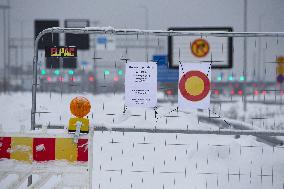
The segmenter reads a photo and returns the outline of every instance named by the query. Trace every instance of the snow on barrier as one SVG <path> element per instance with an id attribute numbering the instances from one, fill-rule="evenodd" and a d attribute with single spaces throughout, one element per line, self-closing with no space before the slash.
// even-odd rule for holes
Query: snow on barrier
<path id="1" fill-rule="evenodd" d="M 39 162 L 43 161 L 60 160 L 65 160 L 71 162 L 88 162 L 88 138 L 80 138 L 77 144 L 73 142 L 73 137 L 62 138 L 60 137 L 32 137 L 26 136 L 28 137 L 22 137 L 6 136 L 4 137 L 0 136 L 0 159 L 4 158 L 11 159 L 28 162 L 30 163 L 34 161 L 38 161 Z"/>
<path id="2" fill-rule="evenodd" d="M 44 185 L 62 188 L 63 187 L 92 188 L 92 170 L 93 162 L 92 158 L 93 134 L 79 136 L 78 143 L 74 143 L 74 136 L 70 134 L 56 133 L 57 134 L 37 133 L 0 133 L 0 177 L 0 182 L 4 179 L 17 176 L 19 178 L 8 184 L 10 188 L 16 188 L 27 181 L 29 188 L 39 188 Z M 9 161 L 11 160 L 17 160 L 15 161 Z"/>

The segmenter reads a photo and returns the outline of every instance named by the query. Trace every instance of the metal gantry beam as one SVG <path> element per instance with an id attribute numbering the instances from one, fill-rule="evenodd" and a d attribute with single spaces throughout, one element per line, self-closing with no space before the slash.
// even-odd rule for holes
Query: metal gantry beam
<path id="1" fill-rule="evenodd" d="M 33 69 L 33 76 L 32 95 L 32 99 L 31 122 L 31 129 L 34 130 L 35 128 L 36 101 L 37 79 L 38 52 L 38 45 L 39 41 L 45 34 L 52 33 L 62 33 L 83 34 L 98 34 L 121 35 L 132 35 L 137 36 L 141 35 L 152 36 L 202 36 L 225 37 L 284 37 L 284 32 L 233 32 L 199 31 L 177 31 L 155 30 L 150 30 L 128 29 L 117 29 L 110 27 L 96 27 L 74 28 L 68 28 L 55 27 L 46 29 L 39 33 L 34 42 L 34 46 Z"/>

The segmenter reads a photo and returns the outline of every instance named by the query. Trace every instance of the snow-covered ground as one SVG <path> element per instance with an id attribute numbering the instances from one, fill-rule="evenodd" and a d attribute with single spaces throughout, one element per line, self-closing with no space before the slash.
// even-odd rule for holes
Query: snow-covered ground
<path id="1" fill-rule="evenodd" d="M 284 188 L 284 147 L 272 147 L 256 141 L 254 136 L 242 136 L 238 138 L 231 136 L 170 134 L 129 133 L 107 132 L 95 132 L 93 147 L 93 188 L 197 188 Z M 37 111 L 42 112 L 37 114 L 36 119 L 38 124 L 46 125 L 62 125 L 66 126 L 71 115 L 69 108 L 69 103 L 74 96 L 86 96 L 91 102 L 92 107 L 89 116 L 91 124 L 96 126 L 117 127 L 179 129 L 217 129 L 218 127 L 207 123 L 197 122 L 197 111 L 187 112 L 176 111 L 177 103 L 162 103 L 157 106 L 157 118 L 155 118 L 155 109 L 144 109 L 128 107 L 124 108 L 123 94 L 108 94 L 104 95 L 78 94 L 38 93 L 37 104 Z M 0 116 L 1 132 L 30 132 L 31 93 L 0 94 Z M 241 113 L 241 99 L 236 97 L 237 102 L 223 104 L 220 113 L 221 117 L 234 117 L 238 119 L 243 119 L 247 122 L 253 118 L 266 115 L 267 119 L 261 120 L 257 119 L 252 126 L 256 129 L 283 129 L 280 122 L 284 120 L 281 116 L 282 106 L 271 106 L 252 104 L 248 105 L 248 114 Z M 52 176 L 44 187 L 51 188 L 59 182 L 66 179 L 59 175 Z M 0 182 L 0 186 L 8 186 L 12 179 L 18 179 L 15 175 L 11 175 Z M 276 120 L 280 127 L 265 127 L 262 125 L 271 124 L 271 120 Z M 0 166 L 4 166 L 9 160 L 1 160 Z M 219 115 L 217 105 L 211 108 Z M 266 124 L 256 124 L 257 121 L 266 121 Z M 51 130 L 47 132 L 67 132 L 65 131 Z M 25 183 L 19 188 L 25 188 Z M 164 98 L 161 93 L 159 98 Z M 35 176 L 34 181 L 39 178 Z M 29 165 L 20 165 L 20 167 Z"/>

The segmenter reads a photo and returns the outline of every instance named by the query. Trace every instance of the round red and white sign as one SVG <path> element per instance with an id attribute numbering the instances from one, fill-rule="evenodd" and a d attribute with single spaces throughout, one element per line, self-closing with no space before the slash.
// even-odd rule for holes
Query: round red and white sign
<path id="1" fill-rule="evenodd" d="M 210 90 L 210 81 L 208 77 L 203 72 L 194 70 L 186 73 L 181 77 L 179 84 L 179 89 L 182 96 L 186 99 L 192 101 L 199 101 L 205 98 L 208 94 Z"/>

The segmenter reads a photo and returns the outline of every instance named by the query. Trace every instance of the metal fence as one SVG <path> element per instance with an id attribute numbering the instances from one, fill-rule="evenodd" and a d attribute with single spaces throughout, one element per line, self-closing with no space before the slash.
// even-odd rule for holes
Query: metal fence
<path id="1" fill-rule="evenodd" d="M 277 108 L 282 108 L 282 98 L 283 92 L 281 84 L 277 83 L 276 76 L 276 64 L 268 64 L 271 63 L 276 63 L 275 59 L 282 54 L 278 54 L 282 46 L 282 41 L 284 36 L 284 32 L 234 32 L 212 31 L 176 31 L 125 29 L 117 29 L 109 27 L 101 28 L 97 27 L 75 28 L 56 28 L 47 29 L 41 32 L 37 37 L 34 43 L 33 76 L 32 99 L 31 124 L 31 129 L 35 129 L 36 125 L 36 115 L 40 116 L 44 113 L 37 110 L 37 90 L 46 91 L 45 86 L 44 77 L 38 76 L 42 68 L 44 60 L 40 60 L 43 56 L 42 51 L 39 55 L 38 47 L 38 43 L 45 34 L 50 33 L 62 33 L 85 34 L 95 35 L 94 40 L 96 35 L 117 36 L 124 41 L 124 44 L 118 45 L 119 50 L 104 52 L 92 51 L 89 53 L 82 52 L 83 56 L 92 56 L 95 61 L 93 66 L 96 83 L 90 84 L 87 79 L 82 79 L 80 84 L 68 82 L 65 86 L 77 89 L 72 92 L 83 92 L 93 88 L 93 92 L 110 93 L 114 93 L 123 92 L 124 86 L 124 81 L 123 76 L 119 82 L 115 82 L 112 77 L 108 77 L 109 70 L 105 71 L 109 66 L 112 70 L 124 72 L 124 63 L 128 61 L 151 61 L 154 54 L 165 54 L 167 50 L 166 43 L 168 37 L 178 37 L 182 39 L 190 36 L 202 38 L 212 37 L 217 38 L 232 38 L 234 43 L 233 48 L 233 68 L 225 70 L 221 69 L 213 70 L 211 94 L 212 100 L 212 108 L 208 110 L 210 120 L 218 119 L 210 116 L 210 111 L 214 113 L 218 117 L 226 121 L 226 118 L 233 118 L 238 110 L 231 108 L 231 110 L 224 110 L 225 104 L 232 104 L 238 102 L 242 104 L 241 109 L 247 110 L 247 103 L 264 105 L 271 104 L 278 104 Z M 260 113 L 254 117 L 248 118 L 243 114 L 238 117 L 246 123 L 250 122 L 252 126 L 259 121 L 264 121 L 256 124 L 260 125 L 259 129 L 267 129 L 267 135 L 274 135 L 269 130 L 282 130 L 282 122 L 278 112 L 276 109 L 272 120 L 265 115 Z M 160 82 L 159 89 L 163 91 L 165 95 L 159 102 L 176 102 L 175 96 L 169 98 L 170 95 L 175 93 L 177 83 L 174 82 L 166 83 Z M 60 92 L 62 97 L 63 91 L 71 92 L 64 88 L 64 84 L 60 81 L 52 84 L 56 92 Z M 248 48 L 247 53 L 253 56 L 247 60 L 244 59 L 243 39 L 247 39 L 246 41 Z M 256 64 L 256 52 L 260 52 L 259 56 L 261 63 Z M 83 72 L 79 72 L 81 77 L 90 74 L 83 68 Z M 81 84 L 85 86 L 80 88 L 75 87 Z M 211 53 L 211 63 L 214 63 Z M 223 50 L 223 43 L 219 48 Z M 274 50 L 277 45 L 278 51 Z M 249 62 L 245 65 L 243 62 Z M 183 58 L 180 54 L 179 58 Z"/>

